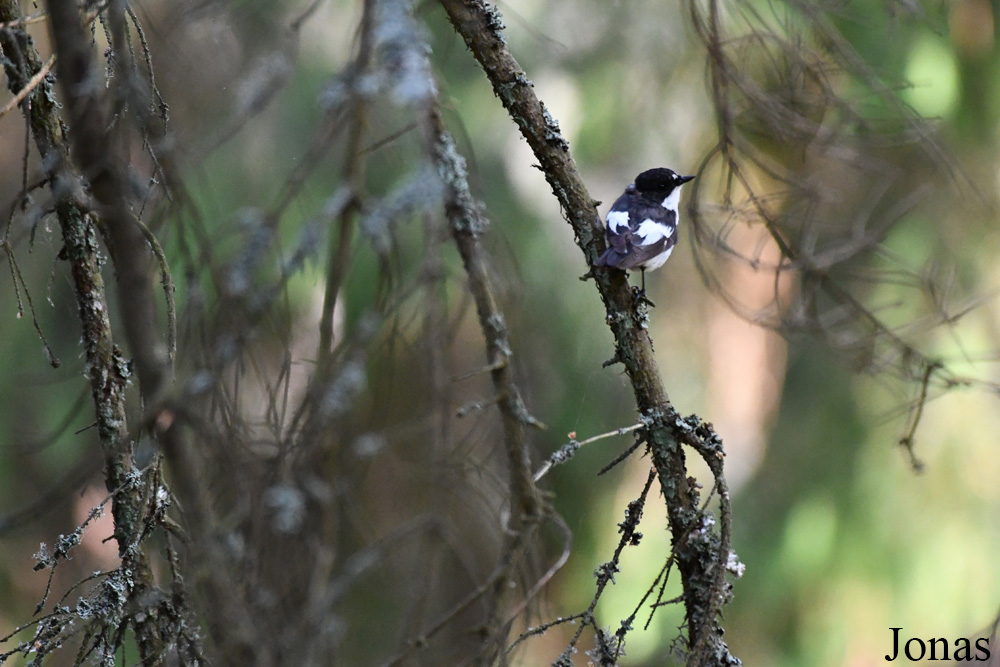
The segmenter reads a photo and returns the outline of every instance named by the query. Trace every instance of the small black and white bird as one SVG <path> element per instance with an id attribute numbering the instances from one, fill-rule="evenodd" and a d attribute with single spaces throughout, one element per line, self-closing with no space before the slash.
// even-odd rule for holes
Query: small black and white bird
<path id="1" fill-rule="evenodd" d="M 606 217 L 606 240 L 609 248 L 595 261 L 595 266 L 607 266 L 627 271 L 638 268 L 642 273 L 642 290 L 639 294 L 644 296 L 644 271 L 658 269 L 667 261 L 678 239 L 678 208 L 681 186 L 694 179 L 694 176 L 682 176 L 667 168 L 655 168 L 640 173 L 613 204 Z"/>

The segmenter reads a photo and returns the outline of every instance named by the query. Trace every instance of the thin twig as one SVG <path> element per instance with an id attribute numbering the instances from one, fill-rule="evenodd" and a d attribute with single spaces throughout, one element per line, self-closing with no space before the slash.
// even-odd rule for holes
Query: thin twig
<path id="1" fill-rule="evenodd" d="M 554 466 L 567 462 L 583 446 L 603 439 L 626 434 L 644 428 L 645 424 L 640 423 L 614 430 L 579 441 L 572 439 L 550 456 L 534 475 L 534 481 L 537 482 Z"/>
<path id="2" fill-rule="evenodd" d="M 52 54 L 42 67 L 12 99 L 2 107 L 0 107 L 0 118 L 13 109 L 38 87 L 40 83 L 49 73 L 56 60 L 56 55 Z"/>
<path id="3" fill-rule="evenodd" d="M 927 402 L 929 385 L 934 373 L 943 367 L 939 362 L 932 362 L 926 366 L 921 383 L 920 395 L 915 406 L 912 411 L 909 425 L 904 435 L 899 439 L 899 443 L 906 451 L 909 457 L 911 465 L 914 471 L 919 472 L 923 470 L 923 463 L 917 457 L 914 451 L 914 437 L 921 420 L 924 408 Z"/>
<path id="4" fill-rule="evenodd" d="M 18 305 L 18 319 L 23 315 L 23 307 L 20 296 L 22 287 L 25 300 L 27 303 L 33 325 L 43 345 L 50 364 L 53 368 L 60 368 L 61 362 L 49 344 L 40 324 L 29 289 L 20 270 L 9 241 L 4 238 L 0 243 L 9 261 Z"/>

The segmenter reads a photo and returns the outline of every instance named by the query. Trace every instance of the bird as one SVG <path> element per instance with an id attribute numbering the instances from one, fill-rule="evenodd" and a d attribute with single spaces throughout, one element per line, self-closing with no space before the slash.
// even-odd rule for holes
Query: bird
<path id="1" fill-rule="evenodd" d="M 678 237 L 678 206 L 681 186 L 696 176 L 682 176 L 670 169 L 660 167 L 641 172 L 615 202 L 607 214 L 605 235 L 608 248 L 594 263 L 599 267 L 610 267 L 626 271 L 638 268 L 642 274 L 642 287 L 638 294 L 645 301 L 645 271 L 658 269 L 666 262 L 675 247 Z"/>

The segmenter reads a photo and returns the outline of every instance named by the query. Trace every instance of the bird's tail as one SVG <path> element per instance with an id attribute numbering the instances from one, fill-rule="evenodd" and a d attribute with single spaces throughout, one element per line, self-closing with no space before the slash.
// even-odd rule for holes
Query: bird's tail
<path id="1" fill-rule="evenodd" d="M 608 248 L 594 263 L 594 267 L 605 267 L 622 268 L 621 264 L 626 258 L 626 256 L 618 252 L 613 248 Z"/>

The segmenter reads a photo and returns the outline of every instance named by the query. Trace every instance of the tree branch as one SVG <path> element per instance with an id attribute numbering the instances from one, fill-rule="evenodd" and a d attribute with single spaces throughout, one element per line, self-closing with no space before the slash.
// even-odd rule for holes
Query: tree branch
<path id="1" fill-rule="evenodd" d="M 615 359 L 623 364 L 632 387 L 639 413 L 647 425 L 648 443 L 666 505 L 683 586 L 687 617 L 688 665 L 719 665 L 738 664 L 723 640 L 716 601 L 726 598 L 718 579 L 729 557 L 727 535 L 722 540 L 695 529 L 711 525 L 712 519 L 699 508 L 699 495 L 694 485 L 689 483 L 678 423 L 679 417 L 670 402 L 659 376 L 645 322 L 645 311 L 635 305 L 624 272 L 608 269 L 591 270 L 607 312 L 607 321 L 616 341 Z M 604 249 L 603 232 L 594 201 L 590 196 L 555 120 L 535 94 L 530 81 L 507 48 L 499 11 L 481 0 L 440 0 L 452 23 L 480 64 L 496 93 L 530 146 L 575 235 L 576 240 L 590 267 Z M 697 534 L 705 539 L 694 540 L 682 537 Z"/>
<path id="2" fill-rule="evenodd" d="M 527 426 L 542 426 L 528 411 L 518 389 L 509 360 L 512 354 L 505 319 L 496 300 L 480 236 L 488 225 L 470 191 L 464 158 L 459 154 L 453 138 L 444 125 L 438 106 L 433 103 L 426 116 L 431 139 L 431 151 L 440 177 L 445 186 L 445 209 L 451 233 L 461 256 L 487 348 L 487 361 L 502 421 L 507 458 L 510 490 L 510 517 L 506 527 L 497 570 L 491 578 L 487 617 L 483 625 L 490 634 L 480 654 L 481 664 L 491 664 L 492 657 L 501 651 L 505 642 L 504 601 L 509 597 L 516 568 L 521 564 L 543 513 L 543 506 L 532 476 Z"/>
<path id="3" fill-rule="evenodd" d="M 21 103 L 54 194 L 64 244 L 60 256 L 69 261 L 82 328 L 82 337 L 97 419 L 98 432 L 104 454 L 106 487 L 113 492 L 112 511 L 122 565 L 129 583 L 128 600 L 152 599 L 147 594 L 154 586 L 149 564 L 138 540 L 145 510 L 145 500 L 135 479 L 136 471 L 126 418 L 125 389 L 130 373 L 124 357 L 113 339 L 96 228 L 98 219 L 85 203 L 84 192 L 68 161 L 68 148 L 63 144 L 61 124 L 50 79 L 45 76 L 42 60 L 24 30 L 2 29 L 0 39 L 9 85 L 16 91 L 31 88 Z M 67 95 L 72 128 L 84 166 L 103 163 L 103 143 L 90 135 L 95 132 L 103 134 L 103 121 L 97 116 L 96 79 L 92 77 L 89 41 L 82 27 L 77 6 L 72 2 L 51 2 L 52 24 L 58 53 L 58 71 Z M 154 665 L 161 664 L 163 648 L 153 608 L 136 615 L 133 622 L 144 663 Z M 0 0 L 0 22 L 12 25 L 18 18 L 17 2 Z"/>

